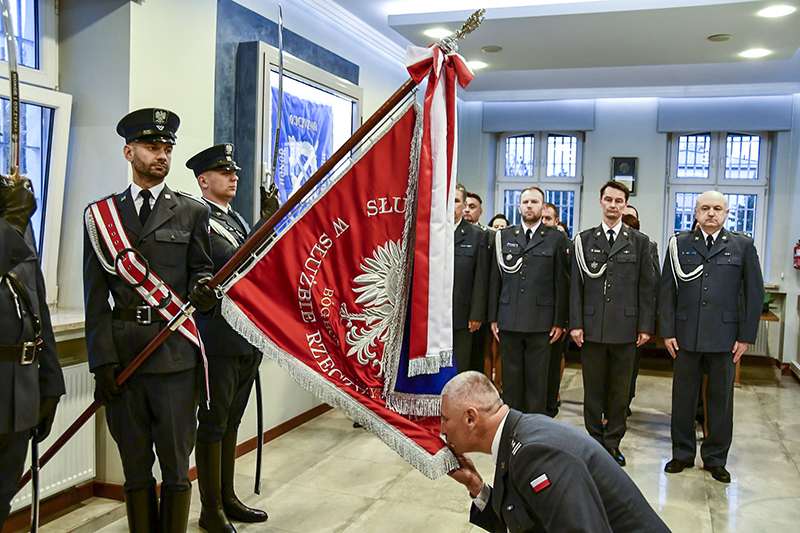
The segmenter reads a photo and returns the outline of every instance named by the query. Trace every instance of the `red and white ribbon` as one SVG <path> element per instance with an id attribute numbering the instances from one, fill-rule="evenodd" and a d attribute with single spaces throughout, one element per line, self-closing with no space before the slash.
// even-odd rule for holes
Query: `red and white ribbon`
<path id="1" fill-rule="evenodd" d="M 462 57 L 456 53 L 445 53 L 437 44 L 427 48 L 408 47 L 406 60 L 408 71 L 419 85 L 427 75 L 428 81 L 424 101 L 423 136 L 420 157 L 418 205 L 411 307 L 411 322 L 409 376 L 438 372 L 440 366 L 450 366 L 452 362 L 452 303 L 454 251 L 454 196 L 456 179 L 457 139 L 456 82 L 465 88 L 473 78 L 473 74 Z"/>
<path id="2" fill-rule="evenodd" d="M 90 205 L 90 212 L 95 221 L 96 228 L 112 258 L 115 270 L 122 279 L 131 285 L 139 285 L 134 288 L 145 302 L 157 311 L 168 321 L 181 314 L 184 303 L 178 295 L 171 291 L 167 285 L 139 259 L 121 221 L 113 196 Z M 189 316 L 177 329 L 184 337 L 199 348 L 203 363 L 208 399 L 208 366 L 203 344 L 193 316 Z M 159 307 L 166 298 L 170 300 L 164 307 Z"/>

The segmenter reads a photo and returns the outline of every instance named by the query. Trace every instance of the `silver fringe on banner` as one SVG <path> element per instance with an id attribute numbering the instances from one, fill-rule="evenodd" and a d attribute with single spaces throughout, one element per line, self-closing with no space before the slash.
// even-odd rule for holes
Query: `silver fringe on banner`
<path id="1" fill-rule="evenodd" d="M 435 479 L 459 467 L 458 461 L 448 448 L 443 448 L 433 456 L 397 429 L 306 365 L 297 361 L 292 355 L 280 349 L 250 321 L 248 317 L 225 295 L 222 300 L 222 314 L 233 328 L 266 356 L 273 360 L 284 370 L 304 389 L 341 412 L 350 419 L 362 425 L 428 478 Z"/>

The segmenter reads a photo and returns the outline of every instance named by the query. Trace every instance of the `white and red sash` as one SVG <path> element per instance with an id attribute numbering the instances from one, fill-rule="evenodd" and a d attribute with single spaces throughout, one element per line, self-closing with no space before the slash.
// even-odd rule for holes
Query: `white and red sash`
<path id="1" fill-rule="evenodd" d="M 113 195 L 90 205 L 89 211 L 95 222 L 97 232 L 112 258 L 117 275 L 133 287 L 146 303 L 156 310 L 168 321 L 181 314 L 184 303 L 161 279 L 140 260 L 124 228 Z M 189 316 L 177 329 L 184 337 L 199 348 L 202 358 L 207 389 L 208 387 L 208 366 L 203 344 L 193 316 Z M 168 298 L 170 302 L 160 308 L 161 301 Z"/>

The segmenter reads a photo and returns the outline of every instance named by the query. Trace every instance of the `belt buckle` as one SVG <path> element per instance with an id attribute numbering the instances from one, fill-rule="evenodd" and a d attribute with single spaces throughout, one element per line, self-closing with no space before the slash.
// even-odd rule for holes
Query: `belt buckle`
<path id="1" fill-rule="evenodd" d="M 137 324 L 142 325 L 148 325 L 152 324 L 152 308 L 148 306 L 137 306 L 135 310 L 136 314 L 136 320 Z"/>
<path id="2" fill-rule="evenodd" d="M 36 358 L 37 347 L 39 343 L 34 341 L 30 341 L 22 343 L 22 352 L 20 362 L 21 365 L 29 365 L 33 364 Z"/>

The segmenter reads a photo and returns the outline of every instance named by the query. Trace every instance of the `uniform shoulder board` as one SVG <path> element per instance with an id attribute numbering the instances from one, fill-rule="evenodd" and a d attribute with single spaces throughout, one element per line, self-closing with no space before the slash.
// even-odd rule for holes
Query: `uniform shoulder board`
<path id="1" fill-rule="evenodd" d="M 178 190 L 175 191 L 175 193 L 180 196 L 191 199 L 205 206 L 207 205 L 205 201 L 201 198 L 186 192 Z"/>
<path id="2" fill-rule="evenodd" d="M 584 230 L 579 233 L 581 235 L 588 234 L 594 231 L 595 231 L 596 228 L 589 228 Z"/>
<path id="3" fill-rule="evenodd" d="M 730 233 L 747 237 L 752 239 L 753 237 L 751 233 L 742 231 L 730 231 Z"/>
<path id="4" fill-rule="evenodd" d="M 87 205 L 86 209 L 90 208 L 93 205 L 100 202 L 107 200 L 107 199 L 115 196 L 118 194 L 123 194 L 121 193 L 113 193 L 106 196 L 91 202 Z"/>
<path id="5" fill-rule="evenodd" d="M 693 233 L 693 231 L 691 230 L 684 230 L 676 232 L 674 234 L 676 237 L 679 236 Z"/>

